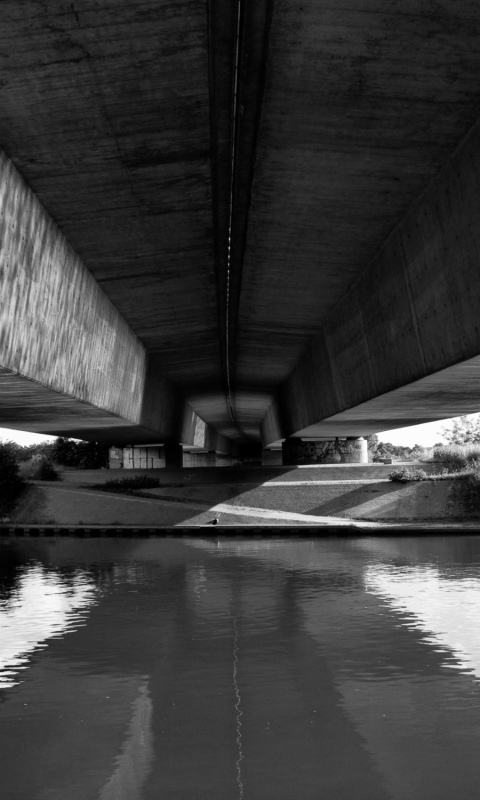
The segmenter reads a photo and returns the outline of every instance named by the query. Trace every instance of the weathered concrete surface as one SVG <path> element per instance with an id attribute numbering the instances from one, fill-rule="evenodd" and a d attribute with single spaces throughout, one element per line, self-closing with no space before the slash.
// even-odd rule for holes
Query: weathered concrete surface
<path id="1" fill-rule="evenodd" d="M 480 28 L 480 8 L 467 3 L 366 0 L 348 0 L 339 4 L 311 1 L 278 0 L 273 6 L 263 108 L 258 139 L 237 337 L 237 385 L 245 391 L 239 403 L 240 417 L 253 420 L 262 404 L 266 412 L 274 391 L 286 380 L 321 327 L 344 330 L 341 347 L 322 353 L 318 338 L 311 347 L 315 353 L 310 369 L 305 356 L 300 379 L 288 382 L 296 392 L 281 391 L 287 410 L 282 438 L 338 411 L 336 376 L 340 373 L 347 397 L 338 399 L 342 409 L 362 401 L 365 383 L 376 392 L 384 390 L 376 382 L 378 374 L 391 375 L 403 367 L 403 380 L 411 381 L 422 375 L 415 341 L 411 353 L 408 315 L 386 340 L 382 327 L 396 310 L 398 288 L 385 258 L 378 266 L 379 278 L 386 269 L 391 280 L 384 280 L 382 293 L 363 275 L 370 261 L 459 144 L 480 113 L 480 78 L 477 39 Z M 437 333 L 444 337 L 443 304 L 451 301 L 440 287 L 429 296 L 419 271 L 413 292 L 422 292 L 425 311 L 433 315 L 428 333 L 433 350 L 437 345 Z M 464 242 L 454 260 L 457 268 L 466 257 L 464 275 L 471 271 L 474 306 L 477 268 L 475 234 L 466 224 L 450 232 Z M 454 187 L 452 198 L 473 220 L 479 201 L 470 194 L 460 198 Z M 318 413 L 302 421 L 303 394 L 314 396 Z M 431 210 L 429 238 L 442 236 L 440 221 Z M 368 301 L 371 310 L 364 329 L 357 322 Z M 341 426 L 338 433 L 362 434 L 365 430 Z M 457 347 L 451 358 L 470 358 L 471 352 L 459 354 Z M 338 363 L 334 382 L 330 373 L 331 363 Z M 424 238 L 411 236 L 413 247 Z M 265 436 L 263 441 L 274 441 L 281 436 Z M 412 419 L 422 415 L 412 407 Z M 448 198 L 441 210 L 448 210 Z"/>
<path id="2" fill-rule="evenodd" d="M 212 210 L 209 56 L 209 18 L 204 0 L 144 0 L 135 4 L 129 0 L 61 2 L 47 5 L 7 2 L 3 5 L 0 38 L 0 143 L 61 229 L 66 238 L 149 353 L 161 356 L 162 370 L 195 405 L 196 413 L 212 418 L 234 436 L 225 403 L 220 356 Z M 222 77 L 230 92 L 230 75 Z M 230 120 L 228 101 L 223 115 Z M 226 31 L 229 54 L 231 31 Z"/>
<path id="3" fill-rule="evenodd" d="M 448 164 L 431 183 L 428 189 L 329 317 L 296 366 L 268 413 L 263 426 L 264 442 L 268 443 L 291 433 L 326 436 L 333 433 L 351 436 L 475 412 L 480 408 L 480 327 L 478 315 L 480 306 L 480 227 L 477 220 L 480 203 L 480 129 L 477 123 Z"/>
<path id="4" fill-rule="evenodd" d="M 152 418 L 159 414 L 171 432 L 177 424 L 182 402 L 223 437 L 259 441 L 262 421 L 264 442 L 315 429 L 314 435 L 356 435 L 400 424 L 479 409 L 477 395 L 446 394 L 427 383 L 406 412 L 396 404 L 367 409 L 363 404 L 478 355 L 471 313 L 476 304 L 477 198 L 452 173 L 452 195 L 444 194 L 439 214 L 432 205 L 420 231 L 401 234 L 409 278 L 400 279 L 400 250 L 390 242 L 377 262 L 381 293 L 371 276 L 360 289 L 366 268 L 480 115 L 480 73 L 478 59 L 480 7 L 470 1 L 347 0 L 339 6 L 316 1 L 264 0 L 242 5 L 239 18 L 235 0 L 118 0 L 43 3 L 3 1 L 0 34 L 0 143 L 148 354 L 146 366 L 155 385 L 143 393 L 136 441 L 147 440 Z M 445 234 L 439 227 L 449 215 L 450 195 L 461 212 L 445 237 L 453 268 L 439 262 L 443 282 L 428 299 L 435 269 L 424 269 L 418 251 Z M 57 420 L 75 414 L 79 424 L 67 429 L 93 435 L 95 413 L 118 413 L 94 404 L 75 408 L 58 394 Z M 16 415 L 10 407 L 7 425 L 36 425 L 31 408 Z M 454 303 L 451 319 L 465 316 L 466 340 L 460 323 L 444 326 L 442 305 Z M 179 391 L 180 401 L 166 401 L 156 370 Z M 89 373 L 87 395 L 102 395 L 102 379 Z M 403 316 L 405 290 L 417 296 Z M 98 356 L 111 381 L 122 377 L 108 372 L 108 357 Z M 442 372 L 440 388 L 458 378 Z M 125 390 L 119 405 L 136 404 Z M 422 410 L 430 392 L 438 397 Z M 327 418 L 323 434 L 314 427 Z"/>
<path id="5" fill-rule="evenodd" d="M 146 352 L 143 346 L 105 295 L 6 156 L 0 152 L 0 416 L 3 424 L 28 430 L 120 441 L 176 440 L 192 444 L 218 438 L 192 410 Z"/>

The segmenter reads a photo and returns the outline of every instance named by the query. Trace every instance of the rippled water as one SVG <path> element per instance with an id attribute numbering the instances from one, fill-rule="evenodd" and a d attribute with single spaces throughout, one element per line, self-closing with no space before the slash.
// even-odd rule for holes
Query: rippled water
<path id="1" fill-rule="evenodd" d="M 478 798 L 480 774 L 480 539 L 473 536 L 426 538 L 279 539 L 9 540 L 0 544 L 0 796 L 8 800 L 172 800 L 210 798 L 225 800 L 341 800 Z"/>

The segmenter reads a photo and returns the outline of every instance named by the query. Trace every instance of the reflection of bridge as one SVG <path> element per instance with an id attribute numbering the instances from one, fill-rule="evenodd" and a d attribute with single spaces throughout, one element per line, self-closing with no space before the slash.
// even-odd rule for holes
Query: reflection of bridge
<path id="1" fill-rule="evenodd" d="M 0 782 L 5 796 L 34 797 L 39 789 L 58 797 L 114 797 L 120 779 L 130 790 L 128 797 L 212 796 L 236 796 L 236 683 L 242 699 L 242 780 L 252 796 L 319 798 L 422 798 L 474 797 L 479 777 L 478 747 L 479 733 L 478 688 L 465 668 L 465 649 L 475 656 L 478 609 L 477 569 L 479 542 L 468 537 L 439 537 L 434 543 L 436 566 L 432 566 L 432 539 L 383 539 L 294 541 L 224 540 L 217 544 L 196 538 L 111 542 L 89 539 L 60 541 L 51 549 L 45 540 L 11 542 L 17 560 L 9 593 L 23 614 L 23 624 L 12 630 L 20 647 L 34 607 L 40 621 L 35 629 L 35 640 L 48 642 L 48 648 L 29 654 L 23 681 L 0 705 L 0 743 L 4 755 Z M 60 625 L 52 629 L 51 589 L 65 601 L 57 608 Z M 81 596 L 92 598 L 81 626 L 74 610 Z M 38 571 L 41 562 L 42 592 L 25 591 Z M 403 609 L 397 602 L 407 597 L 410 601 Z M 19 736 L 29 747 L 18 748 Z M 77 576 L 71 568 L 81 562 Z"/>
<path id="2" fill-rule="evenodd" d="M 0 59 L 1 229 L 0 424 L 21 429 L 105 439 L 116 443 L 172 441 L 227 452 L 238 445 L 267 445 L 293 435 L 313 437 L 358 436 L 371 432 L 478 410 L 480 345 L 478 280 L 480 179 L 478 34 L 480 10 L 466 0 L 429 6 L 355 3 L 339 8 L 319 2 L 192 0 L 99 3 L 79 0 L 73 4 L 3 4 Z"/>

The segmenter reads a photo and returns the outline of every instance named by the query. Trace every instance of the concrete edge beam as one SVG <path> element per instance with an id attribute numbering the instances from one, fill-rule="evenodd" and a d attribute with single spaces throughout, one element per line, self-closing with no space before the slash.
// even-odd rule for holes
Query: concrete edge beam
<path id="1" fill-rule="evenodd" d="M 168 378 L 159 371 L 153 359 L 149 359 L 144 347 L 106 296 L 7 156 L 0 151 L 0 425 L 31 431 L 120 442 L 162 440 L 194 444 L 195 437 L 209 444 L 219 436 L 198 417 Z M 220 436 L 223 449 L 230 445 Z"/>
<path id="2" fill-rule="evenodd" d="M 467 413 L 480 409 L 480 380 L 466 391 L 458 383 L 457 365 L 464 364 L 476 369 L 475 359 L 480 353 L 480 227 L 477 220 L 480 203 L 480 128 L 477 122 L 450 160 L 388 239 L 380 251 L 333 311 L 277 394 L 262 423 L 263 445 L 293 435 L 354 435 L 384 430 L 386 420 L 392 420 L 391 428 Z M 368 412 L 365 404 L 388 394 L 387 411 L 376 422 L 374 406 Z M 350 424 L 359 405 L 364 408 L 358 420 L 369 423 L 362 429 Z M 410 393 L 407 408 L 404 388 L 414 383 L 418 390 Z M 440 390 L 433 378 L 437 373 Z M 351 420 L 339 419 L 347 413 Z"/>

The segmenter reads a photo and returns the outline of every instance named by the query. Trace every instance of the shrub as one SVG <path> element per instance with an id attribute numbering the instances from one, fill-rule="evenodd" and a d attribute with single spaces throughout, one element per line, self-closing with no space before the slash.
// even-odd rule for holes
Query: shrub
<path id="1" fill-rule="evenodd" d="M 451 472 L 460 472 L 472 467 L 475 463 L 480 462 L 480 444 L 467 444 L 463 445 L 448 445 L 435 448 L 434 455 L 435 460 L 442 461 Z"/>
<path id="2" fill-rule="evenodd" d="M 134 477 L 107 481 L 103 484 L 98 485 L 95 487 L 106 491 L 110 491 L 122 493 L 128 493 L 144 489 L 155 488 L 160 485 L 160 479 L 144 475 Z"/>
<path id="3" fill-rule="evenodd" d="M 27 480 L 35 480 L 50 481 L 59 480 L 60 476 L 54 466 L 49 459 L 41 456 L 35 456 L 28 461 L 20 463 L 20 475 Z"/>
<path id="4" fill-rule="evenodd" d="M 49 460 L 43 458 L 37 462 L 38 464 L 36 471 L 36 479 L 43 481 L 54 481 L 59 480 L 59 475 L 53 465 Z"/>
<path id="5" fill-rule="evenodd" d="M 395 482 L 399 482 L 420 481 L 429 480 L 430 476 L 423 470 L 419 469 L 415 469 L 410 471 L 405 467 L 400 470 L 394 470 L 390 472 L 388 476 L 391 481 Z"/>
<path id="6" fill-rule="evenodd" d="M 394 470 L 388 474 L 389 479 L 394 482 L 406 482 L 410 479 L 408 470 L 405 467 L 399 470 Z"/>
<path id="7" fill-rule="evenodd" d="M 410 473 L 410 477 L 409 480 L 416 481 L 424 481 L 429 479 L 429 476 L 424 470 L 420 469 L 415 469 Z"/>

